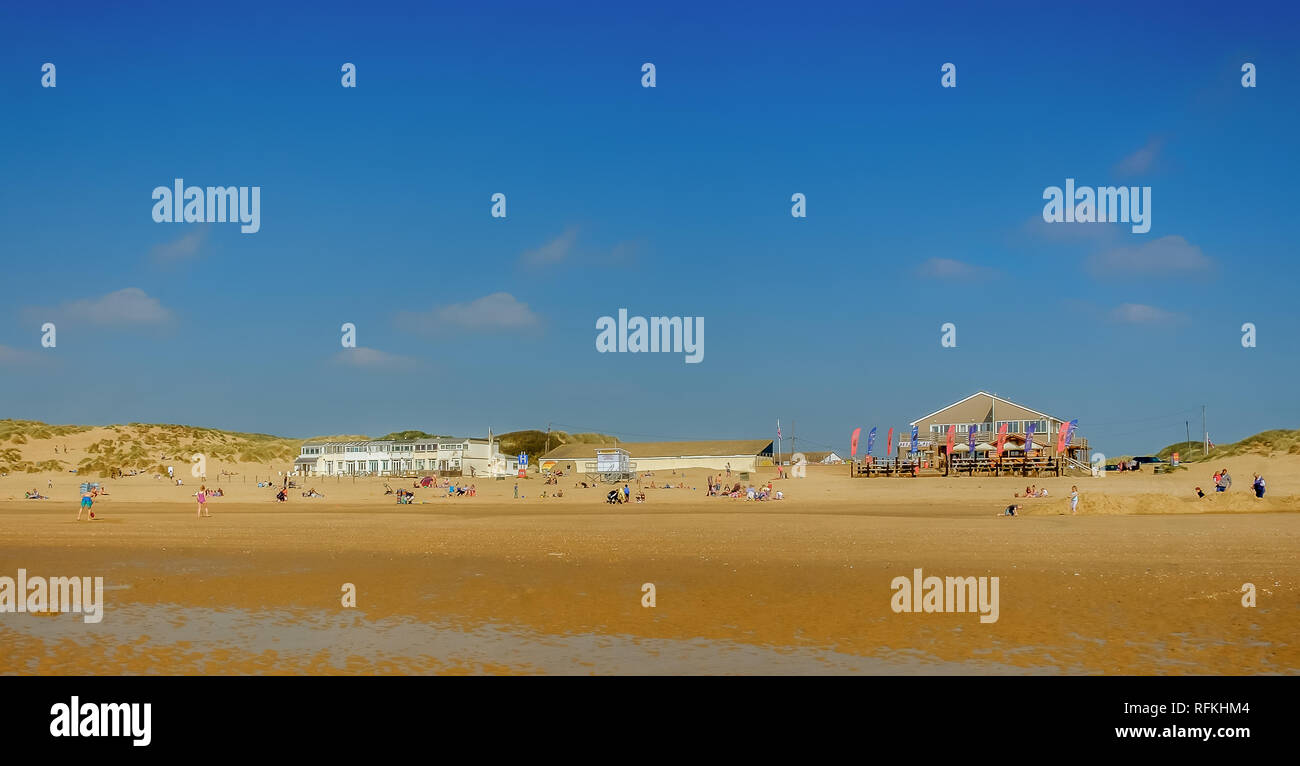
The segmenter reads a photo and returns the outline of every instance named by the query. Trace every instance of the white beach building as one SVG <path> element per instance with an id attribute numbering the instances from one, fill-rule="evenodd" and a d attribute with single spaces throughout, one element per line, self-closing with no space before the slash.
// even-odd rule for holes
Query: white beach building
<path id="1" fill-rule="evenodd" d="M 442 474 L 488 477 L 517 475 L 517 457 L 502 455 L 498 441 L 488 439 L 439 437 L 405 440 L 379 440 L 336 442 L 309 442 L 302 445 L 300 457 L 295 461 L 295 473 L 302 475 L 329 476 L 341 475 L 358 476 L 392 476 Z"/>

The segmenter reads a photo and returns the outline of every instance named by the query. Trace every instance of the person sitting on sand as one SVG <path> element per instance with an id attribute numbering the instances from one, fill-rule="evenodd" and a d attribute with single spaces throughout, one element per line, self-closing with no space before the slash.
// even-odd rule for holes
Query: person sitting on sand
<path id="1" fill-rule="evenodd" d="M 1018 505 L 1013 504 L 1008 506 L 1002 513 L 995 515 L 1000 516 L 1016 516 L 1017 512 L 1021 507 Z"/>
<path id="2" fill-rule="evenodd" d="M 1048 496 L 1048 490 L 1044 486 L 1039 492 L 1037 496 L 1041 498 Z"/>
<path id="3" fill-rule="evenodd" d="M 1195 487 L 1195 492 L 1198 497 L 1203 499 L 1206 496 L 1202 489 L 1198 486 L 1199 487 Z"/>
<path id="4" fill-rule="evenodd" d="M 1260 474 L 1256 473 L 1254 476 L 1254 480 L 1252 484 L 1252 488 L 1255 492 L 1257 499 L 1263 499 L 1265 492 L 1265 482 Z"/>

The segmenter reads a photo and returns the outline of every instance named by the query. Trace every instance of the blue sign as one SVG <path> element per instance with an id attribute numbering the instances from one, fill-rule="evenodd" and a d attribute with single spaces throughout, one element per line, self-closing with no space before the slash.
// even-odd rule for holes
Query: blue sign
<path id="1" fill-rule="evenodd" d="M 911 426 L 911 435 L 910 452 L 915 454 L 918 450 L 918 426 Z"/>
<path id="2" fill-rule="evenodd" d="M 518 464 L 521 466 L 528 466 L 528 457 L 527 453 L 520 453 L 518 457 Z"/>

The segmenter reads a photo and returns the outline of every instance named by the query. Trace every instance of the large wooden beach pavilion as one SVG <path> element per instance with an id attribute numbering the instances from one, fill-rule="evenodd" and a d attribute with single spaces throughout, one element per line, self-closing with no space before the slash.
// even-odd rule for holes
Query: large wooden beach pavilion
<path id="1" fill-rule="evenodd" d="M 918 431 L 917 450 L 913 453 L 909 429 L 897 436 L 884 459 L 854 461 L 851 469 L 854 476 L 893 475 L 948 475 L 1059 474 L 1072 468 L 1086 470 L 1089 451 L 1087 439 L 1075 433 L 1063 450 L 1058 453 L 1057 445 L 1062 425 L 1067 421 L 982 390 L 910 422 Z M 1006 425 L 1006 437 L 1000 454 L 996 449 L 999 431 Z M 950 454 L 947 442 L 950 429 L 954 432 L 953 447 Z M 1028 439 L 1031 425 L 1033 430 L 1031 444 Z"/>

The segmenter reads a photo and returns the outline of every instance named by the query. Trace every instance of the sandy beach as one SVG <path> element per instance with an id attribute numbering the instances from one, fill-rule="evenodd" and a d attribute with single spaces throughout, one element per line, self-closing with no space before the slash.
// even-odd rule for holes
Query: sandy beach
<path id="1" fill-rule="evenodd" d="M 0 672 L 11 674 L 741 673 L 1300 674 L 1300 501 L 1289 491 L 1300 482 L 1300 455 L 1227 457 L 1240 488 L 1200 501 L 1191 488 L 1208 485 L 1209 464 L 1167 475 L 1127 474 L 1092 477 L 853 479 L 844 466 L 813 466 L 805 479 L 776 480 L 787 499 L 762 503 L 705 496 L 706 470 L 688 472 L 643 479 L 646 504 L 604 504 L 605 489 L 574 488 L 574 479 L 478 481 L 476 497 L 447 498 L 445 490 L 417 489 L 415 504 L 398 506 L 383 485 L 411 486 L 399 479 L 300 479 L 284 505 L 253 481 L 264 466 L 232 464 L 208 520 L 195 518 L 193 478 L 181 487 L 146 475 L 106 481 L 110 493 L 96 502 L 97 521 L 76 522 L 79 477 L 69 474 L 11 474 L 0 479 L 0 575 L 105 577 L 104 620 L 86 625 L 79 615 L 0 614 Z M 1000 578 L 999 619 L 986 625 L 973 613 L 894 613 L 890 580 L 917 569 L 928 575 Z M 1259 502 L 1245 488 L 1253 471 L 1267 474 L 1271 494 Z M 1028 482 L 1049 488 L 1049 498 L 1013 500 Z M 1070 485 L 1081 486 L 1079 515 L 1068 514 Z M 1024 504 L 1019 519 L 995 516 L 1011 501 Z M 344 583 L 356 585 L 356 608 L 341 605 Z M 1257 587 L 1257 607 L 1242 606 L 1244 583 Z M 654 584 L 655 606 L 641 605 L 646 583 Z M 52 499 L 23 500 L 31 487 Z M 326 497 L 301 498 L 309 486 Z"/>

